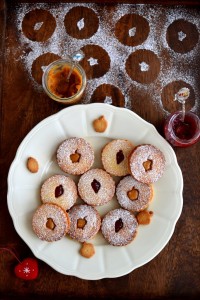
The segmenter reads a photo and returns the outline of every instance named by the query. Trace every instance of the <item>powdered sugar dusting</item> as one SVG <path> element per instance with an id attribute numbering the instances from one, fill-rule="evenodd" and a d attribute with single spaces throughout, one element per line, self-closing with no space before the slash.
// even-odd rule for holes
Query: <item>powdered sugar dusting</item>
<path id="1" fill-rule="evenodd" d="M 190 52 L 182 54 L 174 52 L 168 45 L 166 39 L 166 32 L 168 27 L 174 20 L 183 19 L 195 24 L 199 32 L 200 30 L 199 15 L 197 11 L 179 6 L 171 8 L 167 7 L 147 5 L 119 4 L 114 5 L 112 14 L 107 6 L 100 6 L 94 3 L 61 3 L 53 5 L 41 3 L 42 4 L 24 4 L 18 5 L 16 14 L 17 22 L 17 27 L 20 34 L 20 47 L 28 45 L 31 50 L 29 53 L 24 52 L 17 58 L 23 61 L 36 88 L 41 90 L 41 86 L 35 82 L 31 74 L 31 68 L 35 59 L 41 55 L 48 52 L 57 54 L 63 58 L 67 55 L 86 45 L 91 44 L 98 45 L 107 51 L 111 61 L 110 68 L 104 76 L 88 80 L 85 96 L 83 103 L 89 103 L 92 95 L 96 88 L 102 84 L 110 84 L 119 88 L 124 96 L 125 100 L 125 107 L 131 108 L 131 101 L 129 93 L 133 85 L 139 92 L 146 91 L 150 95 L 154 105 L 159 109 L 164 110 L 162 105 L 161 96 L 162 89 L 166 84 L 175 80 L 183 80 L 189 83 L 193 87 L 195 94 L 195 105 L 192 109 L 194 112 L 198 107 L 198 99 L 200 99 L 198 84 L 195 80 L 195 75 L 199 75 L 199 70 L 196 70 L 197 74 L 192 73 L 191 68 L 194 70 L 197 63 L 198 54 L 200 50 L 200 42 Z M 137 49 L 147 49 L 152 51 L 159 57 L 161 64 L 161 69 L 157 78 L 153 83 L 147 84 L 142 84 L 132 80 L 127 74 L 125 64 L 128 56 Z M 83 6 L 91 9 L 95 12 L 99 19 L 99 27 L 96 33 L 89 39 L 78 40 L 73 38 L 66 33 L 64 22 L 64 18 L 70 9 L 78 6 Z M 114 34 L 113 29 L 118 20 L 123 16 L 131 13 L 142 15 L 148 21 L 150 28 L 149 34 L 146 40 L 141 44 L 135 47 L 124 46 L 120 43 Z M 56 21 L 56 28 L 52 36 L 45 42 L 34 42 L 25 37 L 22 31 L 22 22 L 25 15 L 30 11 L 37 8 L 46 9 L 52 14 Z M 78 21 L 77 25 L 80 30 L 84 29 L 85 23 L 84 17 Z M 134 36 L 137 29 L 134 27 L 129 30 L 129 36 Z M 184 30 L 179 33 L 179 40 L 184 40 Z M 163 27 L 158 26 L 158 20 L 163 20 Z M 90 65 L 93 66 L 98 62 L 91 60 Z M 141 68 L 145 73 L 145 67 Z M 38 23 L 34 25 L 38 28 Z M 12 51 L 17 51 L 13 48 Z"/>
<path id="2" fill-rule="evenodd" d="M 130 37 L 135 36 L 136 31 L 136 27 L 132 27 L 134 28 L 129 29 L 129 35 Z"/>
<path id="3" fill-rule="evenodd" d="M 34 30 L 38 30 L 42 27 L 43 23 L 44 22 L 39 22 L 34 25 Z"/>
<path id="4" fill-rule="evenodd" d="M 77 26 L 79 30 L 82 30 L 85 26 L 84 18 L 80 19 L 77 23 Z"/>
<path id="5" fill-rule="evenodd" d="M 178 31 L 178 38 L 181 42 L 182 41 L 185 39 L 186 35 L 184 32 L 180 31 L 179 33 Z"/>

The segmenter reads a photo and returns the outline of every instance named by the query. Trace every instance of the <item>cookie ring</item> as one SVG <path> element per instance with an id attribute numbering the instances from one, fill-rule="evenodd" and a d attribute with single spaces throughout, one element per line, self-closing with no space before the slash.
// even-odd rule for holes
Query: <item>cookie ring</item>
<path id="1" fill-rule="evenodd" d="M 147 20 L 144 17 L 137 14 L 126 14 L 120 18 L 116 24 L 115 29 L 115 34 L 119 41 L 123 44 L 130 46 L 136 46 L 143 43 L 147 38 L 150 30 L 149 24 Z"/>
<path id="2" fill-rule="evenodd" d="M 138 225 L 137 221 L 135 217 L 132 213 L 127 210 L 120 208 L 112 210 L 105 215 L 102 221 L 101 230 L 104 237 L 108 242 L 110 244 L 114 246 L 123 246 L 129 244 L 135 237 L 137 233 L 137 229 Z"/>
<path id="3" fill-rule="evenodd" d="M 70 226 L 70 222 L 68 214 L 60 207 L 58 205 L 49 203 L 45 203 L 40 206 L 35 212 L 32 219 L 32 226 L 33 230 L 38 237 L 39 239 L 50 242 L 56 241 L 62 239 L 68 231 Z"/>
<path id="4" fill-rule="evenodd" d="M 60 206 L 65 210 L 67 210 L 71 208 L 75 203 L 78 197 L 77 192 L 76 184 L 74 182 L 71 178 L 64 175 L 54 175 L 43 182 L 41 189 L 41 199 L 43 203 L 52 203 L 56 204 Z"/>
<path id="5" fill-rule="evenodd" d="M 153 191 L 152 186 L 138 181 L 136 180 L 131 176 L 125 176 L 118 184 L 116 190 L 116 196 L 119 203 L 123 208 L 129 210 L 133 212 L 138 212 L 145 209 L 149 204 L 151 200 L 153 195 Z"/>
<path id="6" fill-rule="evenodd" d="M 82 138 L 78 138 L 74 137 L 75 138 L 70 138 L 61 143 L 57 150 L 57 162 L 62 171 L 67 172 L 65 173 L 76 175 L 80 175 L 84 173 L 90 169 L 94 161 L 94 152 L 91 146 L 87 141 Z M 78 159 L 75 158 L 78 157 Z"/>
<path id="7" fill-rule="evenodd" d="M 116 139 L 106 144 L 102 150 L 102 163 L 105 170 L 109 173 L 115 176 L 124 176 L 130 173 L 129 169 L 128 160 L 130 154 L 134 148 L 133 144 L 130 141 L 121 139 Z"/>
<path id="8" fill-rule="evenodd" d="M 149 184 L 156 182 L 163 174 L 165 167 L 165 159 L 164 155 L 159 149 L 152 145 L 148 144 L 143 144 L 145 145 L 140 145 L 135 148 L 130 156 L 129 162 L 131 174 L 135 179 L 144 183 Z M 147 161 L 150 167 L 147 171 L 145 165 Z"/>
<path id="9" fill-rule="evenodd" d="M 90 205 L 95 206 L 103 205 L 107 203 L 113 198 L 115 191 L 115 183 L 111 176 L 105 171 L 101 169 L 91 169 L 82 175 L 79 180 L 78 187 L 78 191 L 80 196 L 84 201 L 85 202 Z"/>
<path id="10" fill-rule="evenodd" d="M 69 11 L 66 15 L 64 21 L 65 28 L 67 33 L 74 38 L 79 39 L 86 39 L 91 37 L 97 32 L 99 25 L 99 19 L 93 9 L 82 6 L 76 6 L 78 7 L 74 7 L 71 9 Z"/>
<path id="11" fill-rule="evenodd" d="M 87 79 L 92 79 L 101 77 L 105 75 L 108 71 L 110 67 L 110 58 L 106 50 L 98 45 L 85 45 L 80 49 L 84 52 L 85 56 L 81 62 L 80 63 L 81 67 L 82 66 L 86 73 Z"/>
<path id="12" fill-rule="evenodd" d="M 160 71 L 160 61 L 157 55 L 153 52 L 149 50 L 140 49 L 130 54 L 126 61 L 126 71 L 132 80 L 136 81 L 143 84 L 147 84 L 151 83 L 157 78 Z"/>
<path id="13" fill-rule="evenodd" d="M 43 9 L 34 9 L 26 14 L 22 22 L 22 30 L 25 36 L 29 39 L 33 41 L 42 42 L 47 41 L 52 35 L 56 27 L 56 23 L 55 19 L 52 14 L 48 11 Z M 48 28 L 48 31 L 43 29 Z"/>
<path id="14" fill-rule="evenodd" d="M 196 25 L 183 19 L 178 19 L 171 23 L 167 29 L 166 38 L 168 44 L 171 49 L 178 53 L 186 53 L 192 50 L 196 45 L 198 43 L 199 35 Z"/>
<path id="15" fill-rule="evenodd" d="M 71 238 L 78 240 L 80 242 L 84 242 L 92 238 L 96 235 L 100 228 L 101 224 L 101 218 L 97 210 L 91 206 L 84 204 L 80 204 L 82 205 L 77 205 L 72 207 L 69 211 L 70 225 L 70 229 L 68 233 L 69 234 Z"/>

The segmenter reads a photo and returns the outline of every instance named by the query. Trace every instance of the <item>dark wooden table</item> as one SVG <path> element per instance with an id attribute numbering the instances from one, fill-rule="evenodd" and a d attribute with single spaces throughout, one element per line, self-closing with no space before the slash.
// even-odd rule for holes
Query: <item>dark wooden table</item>
<path id="1" fill-rule="evenodd" d="M 39 260 L 39 277 L 34 281 L 26 282 L 15 277 L 13 270 L 16 263 L 15 258 L 7 252 L 0 252 L 0 299 L 10 299 L 14 297 L 25 299 L 38 299 L 69 298 L 132 299 L 197 299 L 200 295 L 200 268 L 199 243 L 200 231 L 199 212 L 200 178 L 199 159 L 200 147 L 199 143 L 186 149 L 174 148 L 184 178 L 183 203 L 182 213 L 176 225 L 173 236 L 163 250 L 152 261 L 128 274 L 119 278 L 94 281 L 81 280 L 75 277 L 62 275 L 43 262 Z M 50 100 L 43 92 L 41 86 L 42 67 L 59 57 L 64 55 L 63 44 L 60 49 L 51 47 L 48 56 L 36 46 L 38 42 L 44 43 L 51 37 L 55 22 L 55 18 L 51 19 L 47 14 L 32 14 L 24 23 L 21 32 L 20 27 L 22 16 L 27 7 L 23 2 L 28 1 L 6 1 L 0 0 L 0 82 L 1 120 L 0 135 L 1 139 L 0 150 L 1 193 L 0 206 L 0 247 L 7 247 L 14 251 L 21 259 L 33 256 L 29 248 L 17 234 L 7 208 L 7 175 L 19 145 L 30 130 L 43 119 L 63 109 L 63 105 Z M 150 28 L 156 36 L 155 43 L 149 49 L 157 52 L 161 65 L 159 66 L 149 57 L 151 64 L 150 81 L 157 67 L 160 77 L 153 82 L 141 84 L 134 80 L 126 86 L 127 77 L 123 73 L 124 69 L 116 69 L 118 81 L 113 84 L 114 77 L 110 76 L 106 82 L 99 81 L 109 68 L 109 61 L 105 57 L 103 52 L 93 48 L 85 49 L 88 56 L 94 57 L 98 54 L 99 61 L 105 58 L 105 64 L 92 69 L 85 59 L 83 63 L 89 80 L 85 98 L 81 99 L 81 103 L 104 102 L 106 95 L 112 101 L 112 105 L 127 107 L 155 126 L 161 135 L 163 135 L 163 122 L 168 114 L 178 109 L 178 104 L 172 101 L 174 93 L 181 87 L 188 85 L 191 90 L 190 100 L 187 105 L 187 109 L 193 109 L 198 115 L 200 111 L 200 36 L 200 8 L 197 1 L 158 1 L 162 6 L 156 6 L 156 1 L 145 1 L 143 3 L 155 3 L 151 6 L 160 14 L 156 24 L 150 21 Z M 163 32 L 167 28 L 167 11 L 171 11 L 171 22 L 177 18 L 187 19 L 198 27 L 197 33 L 191 32 L 191 28 L 180 27 L 183 33 L 187 30 L 189 41 L 184 42 L 179 54 L 168 46 Z M 98 11 L 101 20 L 105 16 L 108 28 L 112 26 L 105 11 L 109 12 L 110 17 L 117 7 L 108 0 L 104 7 L 99 4 Z M 33 28 L 35 23 L 46 21 L 46 26 L 40 28 L 40 35 L 35 35 Z M 46 5 L 47 12 L 51 8 L 58 9 L 63 4 L 57 1 L 47 1 L 56 3 Z M 123 43 L 127 44 L 127 35 L 123 34 L 123 25 L 120 34 Z M 94 94 L 91 87 L 94 77 L 96 86 L 101 85 Z M 177 47 L 177 38 L 171 37 L 171 48 Z M 35 9 L 37 5 L 35 1 L 31 1 L 30 11 Z M 184 4 L 184 12 L 179 17 L 178 9 Z M 139 39 L 143 39 L 143 33 L 147 30 L 145 26 L 140 32 Z M 91 25 L 89 20 L 89 29 L 86 29 L 85 34 L 89 33 L 95 24 Z M 148 6 L 142 11 L 148 15 Z M 31 51 L 35 52 L 35 58 L 31 58 Z M 131 3 L 131 1 L 119 1 L 118 3 Z M 140 1 L 132 1 L 133 9 L 135 4 Z M 76 34 L 76 30 L 72 28 L 72 34 Z M 113 86 L 122 86 L 121 90 Z M 28 35 L 28 39 L 24 39 L 24 35 Z M 69 23 L 64 25 L 69 29 Z M 128 66 L 130 73 L 132 67 Z"/>

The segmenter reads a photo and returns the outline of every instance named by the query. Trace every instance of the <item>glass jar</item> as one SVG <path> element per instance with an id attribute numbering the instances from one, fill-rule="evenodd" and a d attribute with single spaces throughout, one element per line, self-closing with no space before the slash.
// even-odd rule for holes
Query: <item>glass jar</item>
<path id="1" fill-rule="evenodd" d="M 192 145 L 198 142 L 200 138 L 200 121 L 198 116 L 194 113 L 190 111 L 185 113 L 184 121 L 183 119 L 183 115 L 181 111 L 179 111 L 172 114 L 166 119 L 164 127 L 164 133 L 166 138 L 173 146 L 182 147 L 187 147 Z"/>
<path id="2" fill-rule="evenodd" d="M 60 59 L 53 62 L 47 66 L 43 74 L 42 81 L 42 85 L 44 90 L 49 97 L 54 100 L 61 103 L 66 104 L 72 104 L 78 102 L 81 98 L 85 89 L 86 85 L 86 75 L 84 69 L 79 65 L 81 64 L 76 63 L 68 82 L 67 77 L 70 71 L 73 66 L 73 61 L 69 58 L 64 59 Z"/>

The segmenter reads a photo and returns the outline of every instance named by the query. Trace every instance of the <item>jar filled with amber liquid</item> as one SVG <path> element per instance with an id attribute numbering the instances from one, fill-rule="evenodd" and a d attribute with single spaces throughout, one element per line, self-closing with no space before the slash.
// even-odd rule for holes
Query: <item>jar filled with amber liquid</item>
<path id="1" fill-rule="evenodd" d="M 53 62 L 47 66 L 43 74 L 42 81 L 43 88 L 47 95 L 52 99 L 58 102 L 65 104 L 72 104 L 80 101 L 86 86 L 86 75 L 84 70 L 79 63 L 74 64 L 70 58 L 68 59 L 60 59 Z M 73 69 L 68 81 L 67 79 L 71 69 Z"/>

